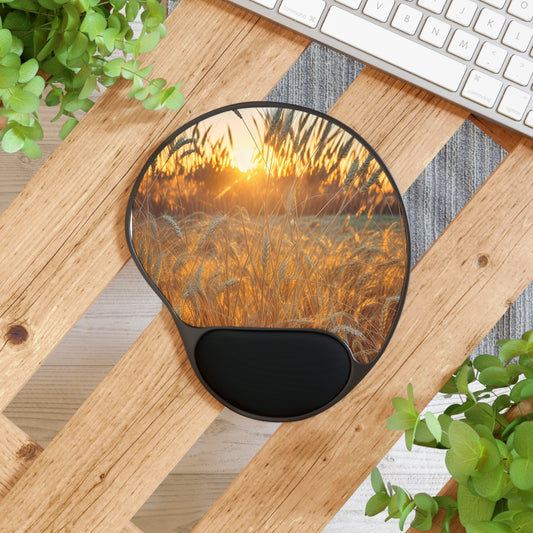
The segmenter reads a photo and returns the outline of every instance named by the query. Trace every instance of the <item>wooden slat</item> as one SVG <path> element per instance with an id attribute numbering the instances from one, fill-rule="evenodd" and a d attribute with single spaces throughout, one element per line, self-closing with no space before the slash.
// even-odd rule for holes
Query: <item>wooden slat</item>
<path id="1" fill-rule="evenodd" d="M 169 312 L 163 310 L 41 455 L 16 485 L 0 503 L 0 531 L 43 531 L 69 529 L 76 531 L 112 531 L 120 529 L 156 488 L 217 415 L 222 407 L 204 390 L 195 377 L 182 345 L 176 345 L 175 326 Z M 26 510 L 21 512 L 12 507 L 12 503 L 21 497 Z"/>
<path id="2" fill-rule="evenodd" d="M 322 414 L 302 422 L 282 425 L 194 530 L 201 532 L 242 531 L 253 525 L 254 531 L 321 531 L 399 436 L 385 428 L 386 419 L 392 414 L 391 399 L 405 394 L 406 383 L 413 382 L 419 408 L 425 406 L 436 392 L 533 278 L 533 196 L 523 193 L 533 189 L 533 141 L 525 140 L 509 155 L 413 269 L 407 303 L 397 329 L 384 356 L 363 382 L 341 402 Z"/>
<path id="3" fill-rule="evenodd" d="M 303 51 L 308 41 L 225 2 L 205 0 L 183 0 L 167 21 L 169 35 L 150 57 L 157 62 L 154 75 L 162 74 L 172 82 L 184 77 L 183 89 L 188 102 L 179 113 L 167 111 L 147 112 L 136 100 L 124 98 L 128 88 L 126 82 L 109 89 L 68 138 L 55 152 L 0 218 L 0 340 L 0 410 L 3 410 L 51 351 L 123 265 L 129 256 L 124 237 L 124 215 L 129 192 L 134 180 L 148 156 L 163 139 L 185 121 L 201 113 L 232 101 L 264 97 Z M 250 50 L 261 50 L 250 62 Z"/>
<path id="4" fill-rule="evenodd" d="M 142 372 L 146 362 L 137 354 L 141 348 L 137 342 L 119 364 L 122 370 L 116 370 L 108 377 L 47 449 L 38 464 L 36 471 L 32 469 L 8 497 L 5 506 L 6 512 L 22 494 L 27 512 L 27 523 L 43 525 L 54 516 L 54 525 L 76 523 L 77 527 L 89 520 L 107 520 L 105 528 L 121 519 L 125 520 L 134 513 L 149 490 L 153 490 L 193 441 L 185 441 L 174 434 L 167 439 L 178 438 L 179 445 L 161 448 L 166 441 L 158 433 L 152 433 L 147 448 L 162 461 L 158 465 L 146 462 L 144 453 L 133 454 L 130 449 L 132 440 L 122 431 L 114 432 L 115 425 L 104 419 L 95 427 L 96 413 L 100 410 L 104 412 L 113 411 L 114 403 L 101 405 L 100 398 L 112 398 L 115 389 L 135 381 L 135 373 Z M 412 171 L 410 154 L 397 154 L 396 134 L 408 130 L 409 123 L 418 134 L 409 134 L 413 148 L 420 145 L 420 156 L 431 158 L 464 120 L 464 116 L 436 99 L 422 95 L 419 91 L 402 84 L 392 84 L 382 97 L 391 100 L 397 98 L 404 102 L 403 111 L 394 113 L 383 108 L 377 100 L 374 105 L 375 113 L 353 111 L 354 107 L 362 106 L 361 96 L 374 88 L 378 91 L 388 83 L 386 77 L 365 71 L 331 112 L 350 117 L 367 116 L 366 122 L 359 124 L 359 130 L 368 131 L 378 140 L 377 130 L 380 126 L 383 139 L 380 150 L 385 158 L 389 157 L 402 177 L 399 181 L 405 187 L 416 178 L 417 171 Z M 50 473 L 58 475 L 61 464 L 61 480 L 72 480 L 74 476 L 90 480 L 94 478 L 94 449 L 84 450 L 83 457 L 78 456 L 66 463 L 64 456 L 64 449 L 79 449 L 86 438 L 86 432 L 89 427 L 93 433 L 109 443 L 107 461 L 115 461 L 113 469 L 107 474 L 107 486 L 100 483 L 98 492 L 90 482 L 80 485 L 67 483 L 68 487 L 54 482 L 46 490 L 37 479 L 50 484 Z M 162 371 L 159 366 L 171 364 L 172 353 L 162 354 L 161 340 L 154 338 L 160 330 L 165 330 L 166 313 L 161 313 L 138 342 L 157 346 L 157 364 L 151 363 L 150 384 L 145 390 L 148 398 L 143 397 L 142 391 L 135 390 L 136 402 L 153 402 L 151 395 L 152 389 L 157 388 Z M 204 406 L 207 411 L 202 418 L 202 401 L 198 403 L 198 410 L 193 418 L 179 397 L 172 405 L 174 419 L 188 429 L 187 434 L 200 434 L 211 421 L 215 413 L 211 404 Z M 161 406 L 171 399 L 163 395 L 149 415 L 128 425 L 132 432 L 148 432 L 149 427 L 166 428 L 161 413 L 169 413 Z M 29 488 L 39 486 L 38 490 L 50 495 L 50 501 L 29 506 L 31 500 Z M 194 387 L 197 382 L 190 376 L 174 383 L 176 387 Z M 439 124 L 438 134 L 433 135 L 433 143 L 427 141 L 428 132 L 436 120 Z M 138 413 L 139 404 L 128 406 L 127 413 Z M 129 493 L 130 489 L 136 496 L 125 499 L 117 494 Z M 76 507 L 64 512 L 66 500 Z M 123 467 L 127 468 L 129 478 L 124 480 Z M 121 486 L 114 476 L 119 476 L 126 486 Z M 137 487 L 138 478 L 143 480 L 142 489 Z M 82 518 L 78 514 L 79 508 L 85 509 Z M 93 501 L 97 494 L 101 497 L 97 502 Z M 61 498 L 54 498 L 53 494 L 61 494 Z"/>
<path id="5" fill-rule="evenodd" d="M 406 83 L 371 68 L 365 68 L 352 85 L 341 97 L 328 113 L 350 126 L 364 137 L 378 152 L 391 172 L 401 191 L 404 192 L 420 174 L 469 115 L 467 111 Z"/>
<path id="6" fill-rule="evenodd" d="M 0 414 L 0 500 L 4 497 L 20 478 L 25 471 L 32 465 L 35 460 L 42 452 L 42 448 L 7 418 Z M 121 529 L 121 533 L 142 533 L 141 529 L 130 523 Z"/>

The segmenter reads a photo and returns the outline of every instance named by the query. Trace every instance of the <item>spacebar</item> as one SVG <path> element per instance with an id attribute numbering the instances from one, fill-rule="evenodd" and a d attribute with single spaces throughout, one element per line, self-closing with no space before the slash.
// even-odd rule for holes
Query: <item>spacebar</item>
<path id="1" fill-rule="evenodd" d="M 321 28 L 322 32 L 349 45 L 451 91 L 457 90 L 466 70 L 465 65 L 375 24 L 337 7 L 332 7 L 327 15 Z"/>

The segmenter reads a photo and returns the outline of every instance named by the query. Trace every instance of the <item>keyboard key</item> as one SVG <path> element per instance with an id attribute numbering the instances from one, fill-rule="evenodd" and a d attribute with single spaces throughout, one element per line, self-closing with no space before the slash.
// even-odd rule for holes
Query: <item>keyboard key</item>
<path id="1" fill-rule="evenodd" d="M 461 94 L 465 97 L 475 102 L 488 108 L 493 107 L 496 101 L 499 92 L 503 84 L 498 80 L 494 78 L 476 70 L 472 70 Z"/>
<path id="2" fill-rule="evenodd" d="M 453 0 L 446 14 L 446 18 L 464 26 L 469 26 L 472 20 L 477 9 L 477 4 L 470 0 Z"/>
<path id="3" fill-rule="evenodd" d="M 342 4 L 348 7 L 350 7 L 354 9 L 358 9 L 359 8 L 361 4 L 361 0 L 337 0 L 337 4 L 338 3 Z"/>
<path id="4" fill-rule="evenodd" d="M 411 40 L 337 7 L 332 6 L 321 28 L 322 32 L 384 61 L 451 91 L 457 91 L 467 68 L 460 62 L 430 49 Z"/>
<path id="5" fill-rule="evenodd" d="M 523 52 L 527 50 L 533 36 L 533 29 L 526 26 L 515 21 L 512 21 L 509 25 L 502 40 L 503 43 L 521 52 Z"/>
<path id="6" fill-rule="evenodd" d="M 500 9 L 504 6 L 505 2 L 505 0 L 482 0 L 483 2 L 496 8 Z"/>
<path id="7" fill-rule="evenodd" d="M 498 112 L 505 116 L 518 121 L 520 121 L 526 110 L 530 100 L 530 95 L 527 93 L 513 87 L 508 87 L 505 92 L 500 104 L 497 109 Z"/>
<path id="8" fill-rule="evenodd" d="M 450 30 L 451 26 L 433 17 L 428 17 L 420 34 L 420 39 L 439 48 L 443 46 Z"/>
<path id="9" fill-rule="evenodd" d="M 418 0 L 418 5 L 421 7 L 433 12 L 433 13 L 440 14 L 442 11 L 447 0 Z"/>
<path id="10" fill-rule="evenodd" d="M 325 5 L 324 0 L 283 0 L 280 6 L 279 13 L 310 27 L 316 27 L 319 19 L 324 9 Z"/>
<path id="11" fill-rule="evenodd" d="M 400 4 L 391 24 L 393 27 L 410 35 L 414 35 L 422 18 L 422 12 L 405 4 Z"/>
<path id="12" fill-rule="evenodd" d="M 508 12 L 513 15 L 527 22 L 531 21 L 533 18 L 533 0 L 512 0 L 508 8 Z"/>
<path id="13" fill-rule="evenodd" d="M 527 116 L 525 120 L 525 124 L 528 126 L 533 128 L 533 111 L 530 111 Z"/>
<path id="14" fill-rule="evenodd" d="M 479 39 L 472 34 L 461 30 L 456 30 L 448 47 L 448 51 L 453 54 L 466 60 L 470 60 L 474 54 L 479 41 Z"/>
<path id="15" fill-rule="evenodd" d="M 481 12 L 479 17 L 474 27 L 474 31 L 493 39 L 498 38 L 505 22 L 505 17 L 502 15 L 490 9 L 484 8 Z"/>
<path id="16" fill-rule="evenodd" d="M 394 0 L 368 0 L 363 10 L 363 13 L 379 21 L 384 22 L 387 20 L 390 13 L 394 5 Z"/>
<path id="17" fill-rule="evenodd" d="M 251 0 L 254 2 L 260 5 L 264 6 L 268 8 L 273 8 L 275 5 L 277 0 Z"/>
<path id="18" fill-rule="evenodd" d="M 479 66 L 494 73 L 498 73 L 500 70 L 507 56 L 506 50 L 490 43 L 484 43 L 475 62 Z"/>
<path id="19" fill-rule="evenodd" d="M 528 85 L 533 75 L 533 62 L 522 58 L 519 56 L 513 55 L 504 73 L 504 77 L 520 85 L 524 86 Z"/>

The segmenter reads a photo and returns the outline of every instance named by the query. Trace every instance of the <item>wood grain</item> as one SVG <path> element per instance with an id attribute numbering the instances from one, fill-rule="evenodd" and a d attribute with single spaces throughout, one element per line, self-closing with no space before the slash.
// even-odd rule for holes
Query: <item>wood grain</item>
<path id="1" fill-rule="evenodd" d="M 42 452 L 42 448 L 7 418 L 0 414 L 0 500 L 4 497 L 36 459 Z M 130 523 L 121 529 L 121 533 L 142 533 L 142 530 Z"/>
<path id="2" fill-rule="evenodd" d="M 123 526 L 154 490 L 220 411 L 221 407 L 205 390 L 195 377 L 182 345 L 176 343 L 175 325 L 168 311 L 163 310 L 36 461 L 0 504 L 0 531 L 43 531 L 70 528 L 77 531 L 113 531 Z M 20 512 L 11 506 L 22 495 L 24 512 Z M 153 357 L 157 345 L 157 358 Z M 43 490 L 53 480 L 48 490 Z M 31 495 L 38 490 L 39 496 Z"/>
<path id="3" fill-rule="evenodd" d="M 148 156 L 165 137 L 191 117 L 235 99 L 263 98 L 303 51 L 308 41 L 221 1 L 184 0 L 167 20 L 169 35 L 151 55 L 170 82 L 185 78 L 183 89 L 188 102 L 180 112 L 161 111 L 156 113 L 147 111 L 134 100 L 125 98 L 128 88 L 126 83 L 119 83 L 105 93 L 67 139 L 55 152 L 0 218 L 0 340 L 0 382 L 0 409 L 4 408 L 122 266 L 129 257 L 124 237 L 124 215 L 129 192 L 134 180 Z M 12 326 L 21 326 L 27 333 L 27 340 L 18 344 L 7 341 Z M 261 50 L 251 62 L 248 50 Z M 170 61 L 168 51 L 175 51 Z"/>
<path id="4" fill-rule="evenodd" d="M 395 441 L 398 434 L 385 429 L 386 419 L 392 414 L 391 399 L 405 394 L 405 383 L 413 382 L 419 407 L 423 407 L 533 278 L 533 197 L 522 192 L 533 188 L 533 141 L 524 139 L 491 176 L 416 266 L 413 270 L 407 302 L 399 324 L 385 355 L 362 383 L 342 401 L 323 414 L 302 422 L 282 425 L 195 529 L 199 532 L 240 530 L 253 525 L 254 531 L 319 531 L 324 527 Z"/>

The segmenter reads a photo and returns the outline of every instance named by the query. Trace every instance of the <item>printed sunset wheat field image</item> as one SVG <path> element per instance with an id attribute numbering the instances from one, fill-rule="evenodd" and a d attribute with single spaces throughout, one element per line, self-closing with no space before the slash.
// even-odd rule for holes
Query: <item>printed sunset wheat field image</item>
<path id="1" fill-rule="evenodd" d="M 350 132 L 324 116 L 291 107 L 268 105 L 226 109 L 198 120 L 167 142 L 144 170 L 132 204 L 132 245 L 143 268 L 183 322 L 196 327 L 310 328 L 328 331 L 344 340 L 358 361 L 365 363 L 375 359 L 393 326 L 405 285 L 408 256 L 407 232 L 400 198 L 387 173 L 366 146 Z"/>

